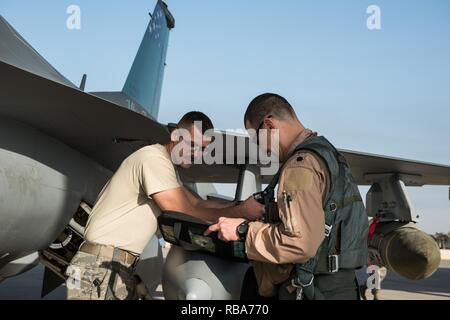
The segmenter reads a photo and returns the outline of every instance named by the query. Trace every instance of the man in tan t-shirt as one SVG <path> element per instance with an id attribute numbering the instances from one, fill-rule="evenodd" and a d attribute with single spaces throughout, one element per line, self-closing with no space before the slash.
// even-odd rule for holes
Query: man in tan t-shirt
<path id="1" fill-rule="evenodd" d="M 205 114 L 198 112 L 190 112 L 183 117 L 178 124 L 178 130 L 187 129 L 190 137 L 202 137 L 200 146 L 195 139 L 179 141 L 176 132 L 172 134 L 172 141 L 166 145 L 155 144 L 141 148 L 126 159 L 100 193 L 88 220 L 85 232 L 86 241 L 72 260 L 67 272 L 69 276 L 68 289 L 68 299 L 136 299 L 134 272 L 134 267 L 140 255 L 157 229 L 157 217 L 162 210 L 182 212 L 204 220 L 214 222 L 219 216 L 236 217 L 245 217 L 252 220 L 259 218 L 263 212 L 263 208 L 252 197 L 237 207 L 234 203 L 228 203 L 202 200 L 181 185 L 171 158 L 171 153 L 178 144 L 187 143 L 190 153 L 181 155 L 181 166 L 188 167 L 191 159 L 197 156 L 210 142 L 203 136 L 207 130 L 214 128 L 211 121 Z"/>

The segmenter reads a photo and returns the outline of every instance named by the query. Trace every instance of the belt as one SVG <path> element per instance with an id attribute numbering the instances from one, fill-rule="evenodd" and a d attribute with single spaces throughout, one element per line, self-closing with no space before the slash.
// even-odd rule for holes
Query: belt
<path id="1" fill-rule="evenodd" d="M 102 257 L 108 259 L 114 260 L 116 261 L 130 266 L 136 263 L 139 257 L 125 250 L 111 246 L 102 245 L 98 244 L 94 244 L 86 242 L 81 245 L 79 250 L 82 252 Z"/>

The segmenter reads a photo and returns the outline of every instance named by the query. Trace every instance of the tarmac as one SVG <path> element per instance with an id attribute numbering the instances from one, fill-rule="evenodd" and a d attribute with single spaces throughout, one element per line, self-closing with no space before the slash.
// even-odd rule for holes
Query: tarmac
<path id="1" fill-rule="evenodd" d="M 381 284 L 381 290 L 379 294 L 380 300 L 450 300 L 450 261 L 444 260 L 441 263 L 440 267 L 431 277 L 422 280 L 414 281 L 403 278 L 394 273 L 388 271 L 387 276 Z M 361 270 L 358 274 L 358 279 L 361 284 L 365 278 Z M 369 290 L 367 290 L 367 299 L 369 300 L 373 299 L 373 297 Z"/>
<path id="2" fill-rule="evenodd" d="M 450 300 L 450 261 L 443 260 L 439 268 L 430 278 L 417 281 L 408 280 L 401 277 L 392 272 L 388 272 L 386 279 L 381 283 L 380 300 Z M 35 268 L 23 274 L 0 283 L 0 300 L 40 300 L 41 288 L 44 270 L 43 266 L 40 265 Z M 44 298 L 46 300 L 64 300 L 66 297 L 66 287 L 61 286 Z M 163 299 L 162 289 L 160 285 L 153 299 Z M 358 273 L 358 277 L 360 284 L 366 277 L 362 269 Z M 367 295 L 368 300 L 372 299 L 372 296 L 368 290 Z"/>

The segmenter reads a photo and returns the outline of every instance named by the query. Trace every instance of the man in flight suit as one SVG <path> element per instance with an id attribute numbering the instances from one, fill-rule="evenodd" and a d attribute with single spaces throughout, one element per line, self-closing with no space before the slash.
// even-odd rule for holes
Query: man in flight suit
<path id="1" fill-rule="evenodd" d="M 251 198 L 238 206 L 233 203 L 227 203 L 203 200 L 193 194 L 181 184 L 172 160 L 177 152 L 175 148 L 184 145 L 183 152 L 180 165 L 185 168 L 189 167 L 192 159 L 199 156 L 210 141 L 204 135 L 206 131 L 213 128 L 211 120 L 201 112 L 190 112 L 181 119 L 176 130 L 172 134 L 172 141 L 166 145 L 155 144 L 144 147 L 130 155 L 121 165 L 100 193 L 89 217 L 85 232 L 85 241 L 72 260 L 67 272 L 69 277 L 67 285 L 67 299 L 90 299 L 95 300 L 136 299 L 136 285 L 134 275 L 134 269 L 141 253 L 157 230 L 157 217 L 161 211 L 178 211 L 214 223 L 219 216 L 242 217 L 252 220 L 259 218 L 264 211 L 263 207 Z M 178 134 L 182 130 L 187 133 L 180 142 Z"/>
<path id="2" fill-rule="evenodd" d="M 265 297 L 278 297 L 284 299 L 359 299 L 359 294 L 354 270 L 365 263 L 366 255 L 367 219 L 357 186 L 348 178 L 350 175 L 344 159 L 325 139 L 302 125 L 288 101 L 277 94 L 264 94 L 252 100 L 245 114 L 245 125 L 254 141 L 260 141 L 259 132 L 263 129 L 267 130 L 267 146 L 258 146 L 271 152 L 270 130 L 279 130 L 279 160 L 284 163 L 279 174 L 278 189 L 276 196 L 279 221 L 263 221 L 249 222 L 244 219 L 220 218 L 218 223 L 211 226 L 207 232 L 218 232 L 219 238 L 226 241 L 245 240 L 246 255 L 252 263 L 259 289 L 259 294 Z M 345 189 L 346 195 L 349 189 L 354 193 L 340 202 L 334 203 L 332 198 L 340 199 Z M 350 230 L 349 225 L 354 227 L 353 234 Z M 305 280 L 301 280 L 303 276 L 311 276 Z M 330 173 L 329 165 L 334 170 Z M 337 188 L 332 188 L 335 181 Z M 334 246 L 327 246 L 330 242 Z M 333 214 L 337 217 L 334 221 Z"/>

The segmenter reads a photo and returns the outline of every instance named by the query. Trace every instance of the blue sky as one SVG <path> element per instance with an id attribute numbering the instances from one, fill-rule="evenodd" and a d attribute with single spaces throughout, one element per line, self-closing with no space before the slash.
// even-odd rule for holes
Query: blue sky
<path id="1" fill-rule="evenodd" d="M 373 0 L 253 1 L 167 0 L 168 4 L 176 19 L 176 27 L 171 33 L 159 120 L 163 122 L 174 122 L 186 111 L 194 109 L 207 112 L 219 128 L 241 128 L 243 113 L 250 100 L 258 94 L 269 91 L 281 94 L 291 102 L 305 125 L 327 136 L 337 147 L 450 165 L 450 3 L 446 0 Z M 79 83 L 83 72 L 88 74 L 87 91 L 121 90 L 126 77 L 156 1 L 44 0 L 39 1 L 1 0 L 0 13 L 53 65 L 74 83 Z M 447 187 L 408 188 L 413 204 L 421 217 L 420 226 L 428 232 L 450 231 L 450 210 L 449 191 Z M 371 3 L 381 7 L 381 31 L 369 31 L 366 26 L 367 8 Z M 67 6 L 75 4 L 81 7 L 81 30 L 66 29 Z"/>

